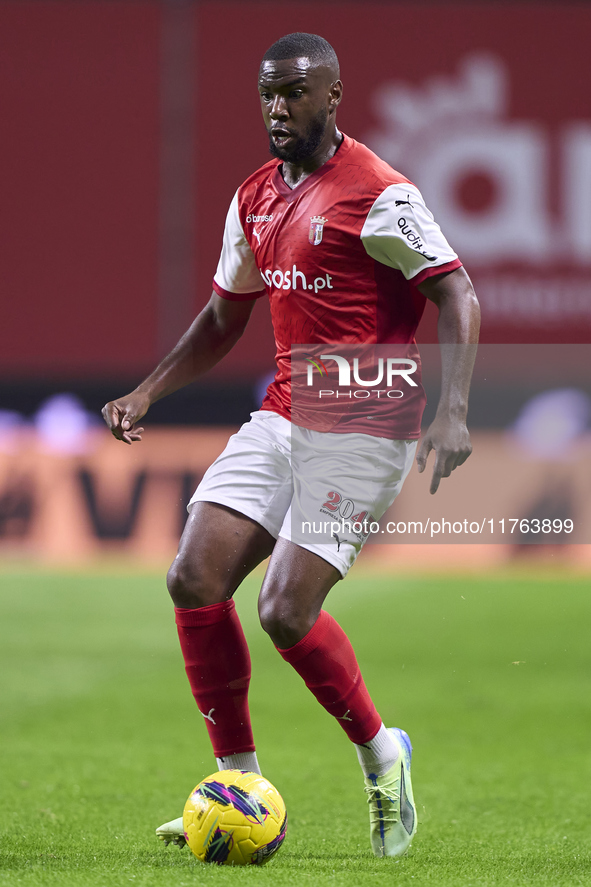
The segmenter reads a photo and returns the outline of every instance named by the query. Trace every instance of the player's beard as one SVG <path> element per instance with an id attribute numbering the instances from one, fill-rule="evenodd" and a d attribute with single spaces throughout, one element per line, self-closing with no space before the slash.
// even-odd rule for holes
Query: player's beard
<path id="1" fill-rule="evenodd" d="M 328 112 L 326 108 L 321 108 L 317 115 L 310 122 L 305 134 L 296 139 L 292 146 L 288 148 L 280 148 L 274 142 L 269 132 L 269 145 L 271 154 L 281 160 L 291 163 L 296 163 L 307 159 L 313 155 L 320 145 L 325 134 L 328 120 Z"/>

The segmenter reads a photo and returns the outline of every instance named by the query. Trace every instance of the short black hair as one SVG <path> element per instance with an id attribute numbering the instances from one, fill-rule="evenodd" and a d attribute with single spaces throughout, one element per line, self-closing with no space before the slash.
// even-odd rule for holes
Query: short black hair
<path id="1" fill-rule="evenodd" d="M 317 64 L 326 66 L 335 69 L 337 79 L 339 75 L 339 62 L 335 51 L 329 42 L 319 35 L 301 32 L 296 32 L 280 37 L 265 53 L 262 60 L 279 60 L 304 57 Z"/>

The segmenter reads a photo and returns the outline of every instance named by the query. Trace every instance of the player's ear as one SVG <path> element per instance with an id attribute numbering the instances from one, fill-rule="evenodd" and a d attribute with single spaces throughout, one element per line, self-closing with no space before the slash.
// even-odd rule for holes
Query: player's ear
<path id="1" fill-rule="evenodd" d="M 341 80 L 337 80 L 330 84 L 329 99 L 329 112 L 332 113 L 336 110 L 342 99 L 343 87 Z"/>

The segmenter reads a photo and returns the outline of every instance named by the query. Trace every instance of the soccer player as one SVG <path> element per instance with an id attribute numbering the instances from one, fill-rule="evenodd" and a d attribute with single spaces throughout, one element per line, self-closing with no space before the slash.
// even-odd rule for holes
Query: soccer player
<path id="1" fill-rule="evenodd" d="M 189 504 L 189 516 L 168 579 L 187 676 L 210 737 L 219 770 L 234 768 L 259 772 L 247 700 L 250 677 L 249 653 L 233 601 L 233 593 L 258 563 L 271 556 L 259 597 L 260 621 L 281 655 L 299 673 L 317 700 L 339 723 L 356 748 L 369 801 L 371 847 L 377 856 L 399 856 L 407 850 L 417 826 L 410 776 L 411 743 L 403 729 L 385 727 L 364 684 L 349 638 L 322 606 L 332 586 L 347 573 L 365 540 L 352 532 L 312 541 L 292 537 L 291 508 L 296 486 L 309 514 L 345 496 L 352 500 L 358 513 L 380 518 L 399 491 L 413 461 L 419 435 L 422 398 L 411 399 L 411 408 L 391 417 L 342 411 L 322 413 L 324 431 L 291 423 L 291 347 L 296 343 L 323 346 L 389 343 L 411 346 L 427 297 L 439 307 L 438 332 L 443 349 L 441 394 L 436 417 L 424 436 L 416 460 L 422 472 L 432 449 L 435 455 L 431 492 L 472 452 L 466 424 L 468 392 L 479 325 L 479 309 L 469 278 L 424 204 L 419 190 L 365 147 L 337 130 L 336 115 L 343 90 L 335 50 L 320 36 L 298 33 L 282 37 L 263 55 L 257 86 L 273 159 L 242 183 L 230 206 L 211 299 L 169 355 L 131 394 L 107 404 L 102 413 L 114 436 L 128 444 L 142 439 L 140 421 L 152 403 L 198 378 L 226 355 L 244 331 L 256 299 L 265 295 L 270 299 L 279 368 L 260 409 L 230 440 L 225 451 L 208 470 Z M 163 840 L 183 843 L 182 818 L 156 829 Z M 292 474 L 292 442 L 296 443 L 305 476 Z"/>

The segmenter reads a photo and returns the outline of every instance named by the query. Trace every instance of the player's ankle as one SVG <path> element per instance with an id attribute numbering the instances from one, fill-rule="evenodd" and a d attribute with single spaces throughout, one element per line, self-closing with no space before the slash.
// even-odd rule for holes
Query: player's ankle
<path id="1" fill-rule="evenodd" d="M 243 770 L 260 774 L 261 772 L 257 758 L 256 751 L 252 751 L 219 757 L 216 757 L 216 762 L 220 771 L 232 769 Z"/>
<path id="2" fill-rule="evenodd" d="M 355 745 L 360 765 L 366 777 L 370 775 L 383 776 L 393 765 L 396 761 L 399 753 L 395 743 L 388 731 L 382 723 L 378 732 L 369 742 Z"/>

